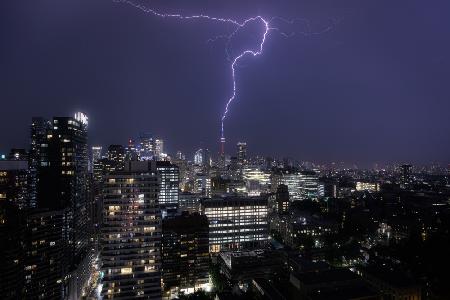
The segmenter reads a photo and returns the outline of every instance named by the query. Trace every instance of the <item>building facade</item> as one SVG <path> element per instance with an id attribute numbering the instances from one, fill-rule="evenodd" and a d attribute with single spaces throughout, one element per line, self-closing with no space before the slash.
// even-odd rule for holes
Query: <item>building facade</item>
<path id="1" fill-rule="evenodd" d="M 179 191 L 180 177 L 179 170 L 178 166 L 174 165 L 167 161 L 157 161 L 156 164 L 157 171 L 160 178 L 160 188 L 158 198 L 160 204 L 179 204 Z"/>
<path id="2" fill-rule="evenodd" d="M 83 113 L 78 113 L 73 117 L 54 117 L 47 130 L 45 138 L 40 144 L 37 177 L 37 197 L 36 206 L 41 209 L 53 211 L 58 215 L 60 211 L 64 211 L 63 222 L 63 264 L 67 266 L 67 271 L 63 274 L 64 282 L 64 292 L 67 298 L 74 299 L 80 297 L 90 275 L 90 268 L 93 258 L 92 248 L 90 244 L 88 206 L 88 173 L 87 118 Z M 41 254 L 44 258 L 46 255 L 43 251 Z"/>
<path id="3" fill-rule="evenodd" d="M 209 265 L 209 231 L 208 220 L 206 216 L 196 213 L 192 214 L 184 213 L 182 215 L 172 218 L 168 218 L 163 221 L 162 248 L 162 274 L 164 290 L 167 291 L 190 293 L 198 289 L 204 289 L 209 281 L 208 277 Z"/>
<path id="4" fill-rule="evenodd" d="M 127 299 L 134 298 L 161 299 L 161 277 L 160 273 L 161 263 L 160 245 L 161 241 L 161 217 L 158 205 L 158 196 L 159 186 L 155 162 L 128 162 L 125 171 L 108 174 L 105 179 L 103 190 L 103 226 L 101 232 L 101 248 L 102 272 L 104 273 L 102 295 L 106 299 Z"/>
<path id="5" fill-rule="evenodd" d="M 260 247 L 266 243 L 268 239 L 268 199 L 264 197 L 228 197 L 224 198 L 202 199 L 202 214 L 207 216 L 209 223 L 209 245 L 210 253 L 215 253 L 226 250 L 236 250 Z"/>

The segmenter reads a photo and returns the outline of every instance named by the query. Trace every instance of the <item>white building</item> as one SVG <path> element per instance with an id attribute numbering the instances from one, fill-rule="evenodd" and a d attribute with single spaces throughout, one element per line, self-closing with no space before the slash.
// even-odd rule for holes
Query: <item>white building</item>
<path id="1" fill-rule="evenodd" d="M 247 193 L 250 196 L 259 196 L 265 192 L 269 192 L 270 182 L 271 184 L 270 178 L 270 174 L 260 170 L 259 167 L 247 167 L 243 169 L 243 178 L 246 185 Z"/>

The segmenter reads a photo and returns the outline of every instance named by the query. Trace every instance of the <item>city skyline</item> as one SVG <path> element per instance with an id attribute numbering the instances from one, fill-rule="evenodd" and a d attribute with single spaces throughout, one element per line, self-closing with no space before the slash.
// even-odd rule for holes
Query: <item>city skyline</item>
<path id="1" fill-rule="evenodd" d="M 323 159 L 321 160 L 309 160 L 299 157 L 283 155 L 279 153 L 264 153 L 250 145 L 250 149 L 249 154 L 253 157 L 269 158 L 277 161 L 281 161 L 287 158 L 295 164 L 312 164 L 318 167 L 334 167 L 353 169 L 372 169 L 376 170 L 380 169 L 391 168 L 403 164 L 414 164 L 416 168 L 429 167 L 438 167 L 445 168 L 450 165 L 447 160 L 439 161 L 431 159 L 418 162 L 405 159 L 394 160 L 394 159 L 382 161 L 351 161 Z M 179 152 L 184 155 L 188 161 L 194 162 L 196 153 L 201 150 L 205 150 L 211 153 L 212 156 L 217 157 L 221 155 L 221 145 L 220 141 L 212 145 L 212 149 L 206 146 L 206 142 L 199 142 L 198 145 L 186 150 L 181 150 L 187 148 L 183 147 L 174 148 L 174 141 L 169 138 L 151 134 L 147 131 L 146 133 L 155 141 L 160 139 L 170 146 L 164 148 L 168 150 L 163 153 L 174 159 Z M 108 146 L 115 145 L 126 146 L 129 142 L 138 143 L 141 135 L 144 131 L 134 134 L 130 134 L 126 140 L 113 140 L 111 144 L 105 143 L 92 143 L 88 138 L 88 145 L 92 148 L 98 147 L 103 148 L 103 154 L 106 155 Z M 247 144 L 244 139 L 237 139 L 234 141 L 225 143 L 225 154 L 227 158 L 240 156 L 238 148 L 241 143 Z M 18 147 L 5 144 L 4 149 L 0 147 L 0 160 L 4 155 L 5 159 L 10 153 L 10 149 L 27 149 L 29 140 L 25 139 L 22 147 Z M 91 153 L 94 149 L 90 149 Z"/>
<path id="2" fill-rule="evenodd" d="M 400 295 L 409 299 L 447 299 L 450 292 L 446 284 L 450 205 L 449 169 L 431 167 L 424 169 L 408 164 L 392 166 L 385 170 L 361 170 L 335 166 L 300 165 L 289 159 L 275 160 L 249 155 L 247 142 L 236 143 L 236 157 L 221 155 L 214 157 L 205 149 L 196 152 L 195 161 L 188 161 L 182 153 L 170 158 L 165 152 L 165 141 L 146 133 L 126 145 L 112 144 L 106 148 L 95 146 L 88 150 L 89 117 L 78 111 L 71 117 L 33 118 L 30 130 L 31 141 L 28 149 L 11 149 L 8 156 L 0 159 L 0 234 L 5 242 L 0 246 L 0 255 L 5 258 L 0 270 L 5 279 L 0 282 L 0 296 L 13 299 L 53 298 L 58 299 L 229 299 L 228 295 L 240 296 L 244 299 L 290 299 L 333 299 L 338 295 L 343 299 L 391 299 Z M 266 296 L 267 290 L 276 294 L 276 298 Z"/>
<path id="3" fill-rule="evenodd" d="M 339 6 L 323 1 L 314 5 L 299 3 L 271 4 L 263 2 L 238 5 L 234 2 L 216 7 L 205 7 L 197 3 L 154 4 L 157 9 L 191 14 L 204 13 L 241 20 L 252 15 L 298 17 L 309 20 L 312 30 L 318 32 L 330 26 L 334 28 L 320 35 L 304 35 L 306 23 L 300 21 L 282 29 L 297 34 L 290 38 L 272 37 L 263 56 L 246 59 L 238 69 L 238 97 L 232 106 L 227 125 L 227 152 L 234 151 L 235 142 L 247 141 L 253 154 L 272 155 L 322 163 L 333 161 L 369 165 L 376 163 L 409 162 L 415 164 L 448 163 L 450 123 L 446 117 L 449 103 L 445 80 L 449 62 L 446 54 L 449 44 L 445 17 L 441 12 L 448 8 L 446 2 L 424 7 L 415 1 L 392 4 L 385 11 L 386 2 L 364 4 L 348 1 Z M 0 152 L 7 152 L 10 147 L 25 148 L 28 143 L 25 137 L 32 116 L 46 116 L 50 106 L 52 115 L 66 115 L 79 110 L 86 112 L 91 119 L 89 141 L 90 145 L 122 143 L 139 132 L 149 131 L 169 141 L 167 147 L 174 155 L 177 150 L 190 153 L 201 147 L 209 148 L 212 153 L 219 152 L 220 120 L 224 102 L 230 95 L 231 81 L 223 41 L 207 42 L 219 34 L 229 33 L 227 26 L 202 22 L 181 23 L 177 21 L 156 19 L 125 5 L 108 1 L 80 4 L 70 0 L 59 3 L 48 1 L 23 7 L 15 3 L 2 3 L 2 19 L 5 24 L 1 33 L 5 46 L 0 56 L 2 65 L 0 97 L 6 101 L 1 125 L 17 124 L 1 134 Z"/>
<path id="4" fill-rule="evenodd" d="M 339 168 L 356 169 L 379 170 L 395 168 L 402 164 L 413 164 L 417 168 L 440 168 L 443 170 L 449 166 L 450 164 L 445 161 L 441 162 L 434 160 L 425 161 L 420 163 L 409 161 L 404 159 L 400 160 L 360 162 L 352 161 L 344 161 L 320 160 L 312 161 L 290 156 L 285 156 L 275 153 L 264 154 L 250 145 L 249 156 L 256 158 L 265 158 L 280 162 L 287 159 L 297 166 L 306 165 L 311 165 L 320 168 Z M 144 134 L 149 135 L 153 141 L 163 141 L 165 145 L 174 145 L 173 141 L 157 135 L 153 135 L 148 132 L 145 133 L 141 132 L 137 134 L 130 134 L 128 138 L 124 141 L 114 141 L 110 144 L 104 143 L 93 144 L 88 142 L 89 148 L 89 153 L 92 155 L 100 149 L 100 153 L 105 157 L 108 153 L 108 146 L 117 146 L 126 147 L 131 141 L 133 145 L 138 145 L 140 140 L 140 135 Z M 186 151 L 181 151 L 182 146 L 178 148 L 170 147 L 165 147 L 164 155 L 167 155 L 169 159 L 176 159 L 179 154 L 183 155 L 187 161 L 196 162 L 196 156 L 199 151 L 207 151 L 213 157 L 219 157 L 221 154 L 221 144 L 217 143 L 211 147 L 216 148 L 216 150 L 208 148 L 204 142 L 199 142 L 197 146 Z M 234 143 L 230 142 L 226 142 L 225 151 L 226 158 L 229 159 L 234 157 L 239 158 L 239 148 L 242 143 L 247 145 L 246 141 L 241 139 Z M 9 147 L 5 143 L 5 149 L 0 148 L 0 159 L 4 159 L 11 155 L 10 151 L 15 149 L 27 151 L 28 145 L 25 141 L 23 147 Z"/>
<path id="5" fill-rule="evenodd" d="M 450 1 L 439 0 L 428 3 L 418 0 L 314 0 L 238 0 L 220 1 L 192 0 L 73 0 L 0 1 L 0 205 L 0 299 L 110 300 L 114 299 L 185 300 L 450 300 L 450 117 L 450 55 Z"/>

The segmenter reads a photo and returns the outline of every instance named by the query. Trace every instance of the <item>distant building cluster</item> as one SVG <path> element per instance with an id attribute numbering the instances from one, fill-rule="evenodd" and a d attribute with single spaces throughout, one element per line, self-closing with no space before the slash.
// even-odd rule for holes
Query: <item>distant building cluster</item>
<path id="1" fill-rule="evenodd" d="M 0 297 L 5 299 L 189 299 L 189 294 L 214 299 L 409 299 L 445 299 L 448 291 L 444 276 L 448 271 L 448 264 L 438 264 L 448 258 L 450 221 L 450 195 L 449 170 L 435 166 L 425 169 L 403 164 L 383 169 L 363 170 L 333 164 L 326 166 L 292 160 L 250 155 L 252 149 L 244 142 L 238 142 L 231 156 L 227 154 L 223 138 L 217 153 L 204 147 L 196 149 L 190 156 L 178 151 L 173 154 L 164 147 L 164 140 L 149 133 L 142 133 L 123 144 L 92 145 L 88 139 L 88 116 L 77 112 L 74 117 L 32 118 L 29 149 L 14 149 L 0 156 L 0 246 L 1 264 Z"/>

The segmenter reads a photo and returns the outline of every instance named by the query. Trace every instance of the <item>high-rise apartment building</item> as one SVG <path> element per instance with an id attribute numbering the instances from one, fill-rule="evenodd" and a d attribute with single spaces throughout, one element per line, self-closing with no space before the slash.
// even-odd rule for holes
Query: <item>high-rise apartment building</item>
<path id="1" fill-rule="evenodd" d="M 131 162 L 126 163 L 125 170 L 111 173 L 106 176 L 103 191 L 103 224 L 101 238 L 101 250 L 102 272 L 104 273 L 102 295 L 103 299 L 130 299 L 134 298 L 161 299 L 161 277 L 160 273 L 161 263 L 160 245 L 161 241 L 161 217 L 158 202 L 159 181 L 155 162 L 146 161 L 142 162 Z"/>
<path id="2" fill-rule="evenodd" d="M 27 299 L 76 299 L 81 296 L 77 291 L 76 280 L 77 272 L 73 272 L 74 266 L 69 264 L 70 258 L 66 256 L 67 254 L 68 243 L 65 234 L 67 227 L 67 210 L 34 209 L 27 214 L 23 234 L 24 240 L 23 271 L 24 283 L 23 292 Z"/>
<path id="3" fill-rule="evenodd" d="M 162 247 L 162 274 L 164 290 L 167 291 L 191 293 L 203 287 L 203 290 L 208 283 L 209 257 L 209 230 L 207 217 L 198 213 L 192 214 L 186 212 L 181 215 L 163 220 Z"/>
<path id="4" fill-rule="evenodd" d="M 40 155 L 38 171 L 37 198 L 37 208 L 57 212 L 64 211 L 62 234 L 64 238 L 63 247 L 63 262 L 68 268 L 67 273 L 63 274 L 66 297 L 73 298 L 79 297 L 90 275 L 90 267 L 92 263 L 93 255 L 90 244 L 88 213 L 88 179 L 87 118 L 83 113 L 78 113 L 73 117 L 54 117 L 46 133 L 45 140 L 40 143 Z M 47 255 L 42 251 L 43 256 Z"/>

